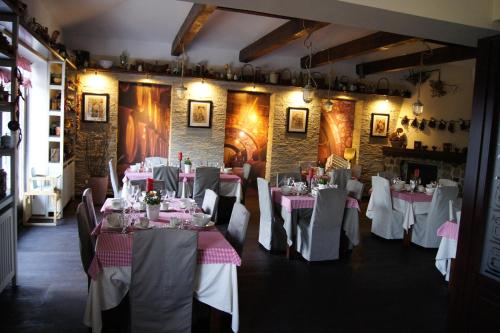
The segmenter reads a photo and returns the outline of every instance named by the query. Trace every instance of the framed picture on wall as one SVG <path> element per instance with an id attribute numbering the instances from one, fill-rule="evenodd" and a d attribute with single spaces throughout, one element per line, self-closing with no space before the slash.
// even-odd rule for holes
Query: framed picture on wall
<path id="1" fill-rule="evenodd" d="M 211 128 L 212 113 L 213 105 L 212 101 L 188 100 L 188 127 L 203 128 Z"/>
<path id="2" fill-rule="evenodd" d="M 109 94 L 82 93 L 82 104 L 83 108 L 82 113 L 83 115 L 82 120 L 85 122 L 93 122 L 104 123 L 108 122 L 109 116 Z"/>
<path id="3" fill-rule="evenodd" d="M 371 116 L 371 122 L 370 135 L 373 137 L 379 137 L 384 138 L 388 136 L 389 122 L 390 116 L 387 114 L 382 114 L 372 113 Z"/>
<path id="4" fill-rule="evenodd" d="M 292 133 L 307 133 L 308 119 L 309 108 L 304 108 L 288 107 L 287 110 L 287 132 Z"/>

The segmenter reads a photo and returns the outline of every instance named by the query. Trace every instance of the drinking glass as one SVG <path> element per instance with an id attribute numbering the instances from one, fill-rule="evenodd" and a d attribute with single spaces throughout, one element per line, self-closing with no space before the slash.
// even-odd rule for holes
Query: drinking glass
<path id="1" fill-rule="evenodd" d="M 410 184 L 411 192 L 414 192 L 416 185 L 416 181 L 414 180 L 410 180 Z"/>

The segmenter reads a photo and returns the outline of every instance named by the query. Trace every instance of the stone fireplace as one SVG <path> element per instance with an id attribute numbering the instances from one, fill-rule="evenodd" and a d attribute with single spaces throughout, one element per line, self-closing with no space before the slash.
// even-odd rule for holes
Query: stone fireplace
<path id="1" fill-rule="evenodd" d="M 425 151 L 421 152 L 407 149 L 397 149 L 384 147 L 384 169 L 400 175 L 403 180 L 408 180 L 415 168 L 419 168 L 421 177 L 423 183 L 444 178 L 456 181 L 463 186 L 463 181 L 465 170 L 465 165 L 466 155 L 461 153 L 429 152 Z"/>

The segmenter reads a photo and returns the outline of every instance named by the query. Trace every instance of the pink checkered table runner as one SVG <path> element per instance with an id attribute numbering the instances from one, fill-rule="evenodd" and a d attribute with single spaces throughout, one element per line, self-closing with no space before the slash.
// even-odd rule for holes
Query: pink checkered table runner
<path id="1" fill-rule="evenodd" d="M 271 191 L 274 202 L 279 204 L 285 208 L 289 212 L 295 209 L 313 208 L 314 206 L 315 198 L 310 195 L 283 195 L 280 190 L 280 189 L 276 187 L 272 187 Z M 354 198 L 348 196 L 346 200 L 346 208 L 354 208 L 360 210 L 358 201 Z"/>
<path id="2" fill-rule="evenodd" d="M 171 198 L 173 199 L 168 199 L 169 201 L 169 212 L 174 211 L 184 211 L 184 210 L 181 206 L 181 199 L 177 198 Z M 112 209 L 111 200 L 114 198 L 107 198 L 103 205 L 102 206 L 100 211 L 103 213 L 109 213 L 113 212 L 113 207 Z"/>
<path id="3" fill-rule="evenodd" d="M 428 195 L 424 193 L 416 192 L 397 191 L 391 190 L 392 197 L 400 199 L 405 201 L 412 202 L 431 202 L 432 200 L 432 195 Z"/>
<path id="4" fill-rule="evenodd" d="M 149 178 L 153 178 L 153 172 L 133 172 L 128 169 L 124 173 L 126 178 L 132 181 L 145 180 Z M 220 182 L 241 182 L 241 178 L 236 174 L 232 174 L 220 173 Z M 195 177 L 195 173 L 193 172 L 191 173 L 180 173 L 178 178 L 185 182 L 193 182 Z"/>
<path id="5" fill-rule="evenodd" d="M 98 235 L 95 256 L 89 268 L 89 274 L 92 278 L 96 277 L 103 267 L 131 266 L 132 262 L 132 245 L 134 232 L 141 232 L 141 230 L 129 228 L 129 232 L 124 234 L 118 231 L 112 231 L 107 228 L 105 218 L 101 224 L 99 224 L 93 232 L 94 235 Z M 236 251 L 224 237 L 215 227 L 203 228 L 192 227 L 191 229 L 198 231 L 198 255 L 197 260 L 198 264 L 230 264 L 241 265 L 241 259 Z M 169 221 L 172 217 L 177 217 L 181 219 L 185 219 L 190 215 L 180 212 L 161 212 L 159 220 L 150 222 L 154 228 L 163 228 L 168 227 Z"/>

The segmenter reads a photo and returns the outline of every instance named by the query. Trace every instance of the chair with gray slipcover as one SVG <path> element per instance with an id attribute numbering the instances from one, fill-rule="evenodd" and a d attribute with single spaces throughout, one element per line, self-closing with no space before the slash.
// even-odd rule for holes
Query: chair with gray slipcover
<path id="1" fill-rule="evenodd" d="M 362 199 L 364 184 L 357 180 L 353 179 L 349 179 L 347 182 L 346 188 L 348 195 L 358 200 L 358 201 Z"/>
<path id="2" fill-rule="evenodd" d="M 130 290 L 131 328 L 131 333 L 154 332 L 168 332 L 191 333 L 192 303 L 195 284 L 195 275 L 197 255 L 197 233 L 193 231 L 172 229 L 153 229 L 134 233 L 133 238 L 132 260 Z"/>
<path id="3" fill-rule="evenodd" d="M 243 166 L 243 173 L 242 192 L 242 198 L 241 202 L 244 203 L 245 201 L 246 195 L 246 191 L 249 185 L 249 179 L 252 166 L 250 163 L 244 163 Z"/>
<path id="4" fill-rule="evenodd" d="M 245 207 L 245 206 L 239 203 L 234 203 L 229 224 L 227 231 L 226 236 L 228 240 L 238 253 L 241 257 L 246 236 L 247 228 L 250 217 L 250 213 Z"/>
<path id="5" fill-rule="evenodd" d="M 89 227 L 89 222 L 84 203 L 79 203 L 76 212 L 78 231 L 79 242 L 80 256 L 83 269 L 87 276 L 88 280 L 88 286 L 90 286 L 90 277 L 88 273 L 89 268 L 95 253 L 95 248 L 92 242 L 91 237 L 91 231 L 92 231 Z"/>
<path id="6" fill-rule="evenodd" d="M 257 180 L 259 203 L 260 215 L 259 232 L 258 241 L 265 249 L 270 250 L 282 251 L 286 249 L 286 233 L 283 227 L 283 222 L 279 217 L 275 217 L 271 198 L 271 194 L 268 181 L 259 177 Z"/>
<path id="7" fill-rule="evenodd" d="M 343 169 L 336 169 L 332 170 L 331 175 L 330 183 L 336 185 L 338 189 L 345 190 L 347 185 L 348 180 L 351 179 L 351 170 L 349 169 L 345 169 L 341 168 Z"/>
<path id="8" fill-rule="evenodd" d="M 95 228 L 98 223 L 93 202 L 92 191 L 90 188 L 86 188 L 83 193 L 82 197 L 82 201 L 86 212 L 87 220 L 89 224 L 89 230 L 92 232 Z M 95 248 L 96 241 L 96 237 L 95 236 L 91 236 L 91 240 L 93 248 Z"/>
<path id="9" fill-rule="evenodd" d="M 209 189 L 206 189 L 201 208 L 205 214 L 210 214 L 211 216 L 211 221 L 217 222 L 216 221 L 217 210 L 218 208 L 219 196 L 213 191 Z"/>
<path id="10" fill-rule="evenodd" d="M 455 201 L 458 194 L 458 186 L 444 186 L 440 187 L 437 187 L 433 195 L 428 214 L 415 214 L 415 222 L 412 228 L 411 242 L 426 248 L 439 248 L 441 237 L 437 236 L 437 229 L 445 222 L 449 219 L 449 201 Z"/>
<path id="11" fill-rule="evenodd" d="M 179 168 L 177 167 L 162 165 L 153 167 L 153 178 L 157 181 L 161 181 L 163 186 L 162 190 L 175 191 L 176 197 L 180 197 L 179 188 Z"/>
<path id="12" fill-rule="evenodd" d="M 145 160 L 145 165 L 150 168 L 152 168 L 156 166 L 165 165 L 169 164 L 168 163 L 168 159 L 164 157 L 155 156 L 153 157 L 146 157 Z"/>
<path id="13" fill-rule="evenodd" d="M 372 190 L 367 209 L 366 216 L 372 220 L 371 232 L 385 239 L 403 239 L 404 235 L 403 220 L 403 213 L 400 212 L 393 209 L 392 200 L 390 189 L 389 180 L 379 176 L 372 176 Z"/>
<path id="14" fill-rule="evenodd" d="M 297 233 L 296 237 L 297 251 L 308 261 L 315 261 L 334 260 L 339 258 L 339 252 L 341 231 L 346 199 L 347 194 L 345 190 L 332 188 L 319 190 L 315 200 L 314 206 L 311 219 L 299 219 L 297 227 Z"/>
<path id="15" fill-rule="evenodd" d="M 443 178 L 438 180 L 439 185 L 446 186 L 453 186 L 458 187 L 458 182 L 456 182 L 452 180 L 448 179 L 443 179 Z"/>
<path id="16" fill-rule="evenodd" d="M 213 191 L 217 194 L 219 193 L 220 183 L 220 169 L 215 167 L 198 167 L 195 171 L 195 176 L 193 188 L 193 198 L 199 207 L 201 207 L 205 194 L 205 190 L 209 189 Z"/>

